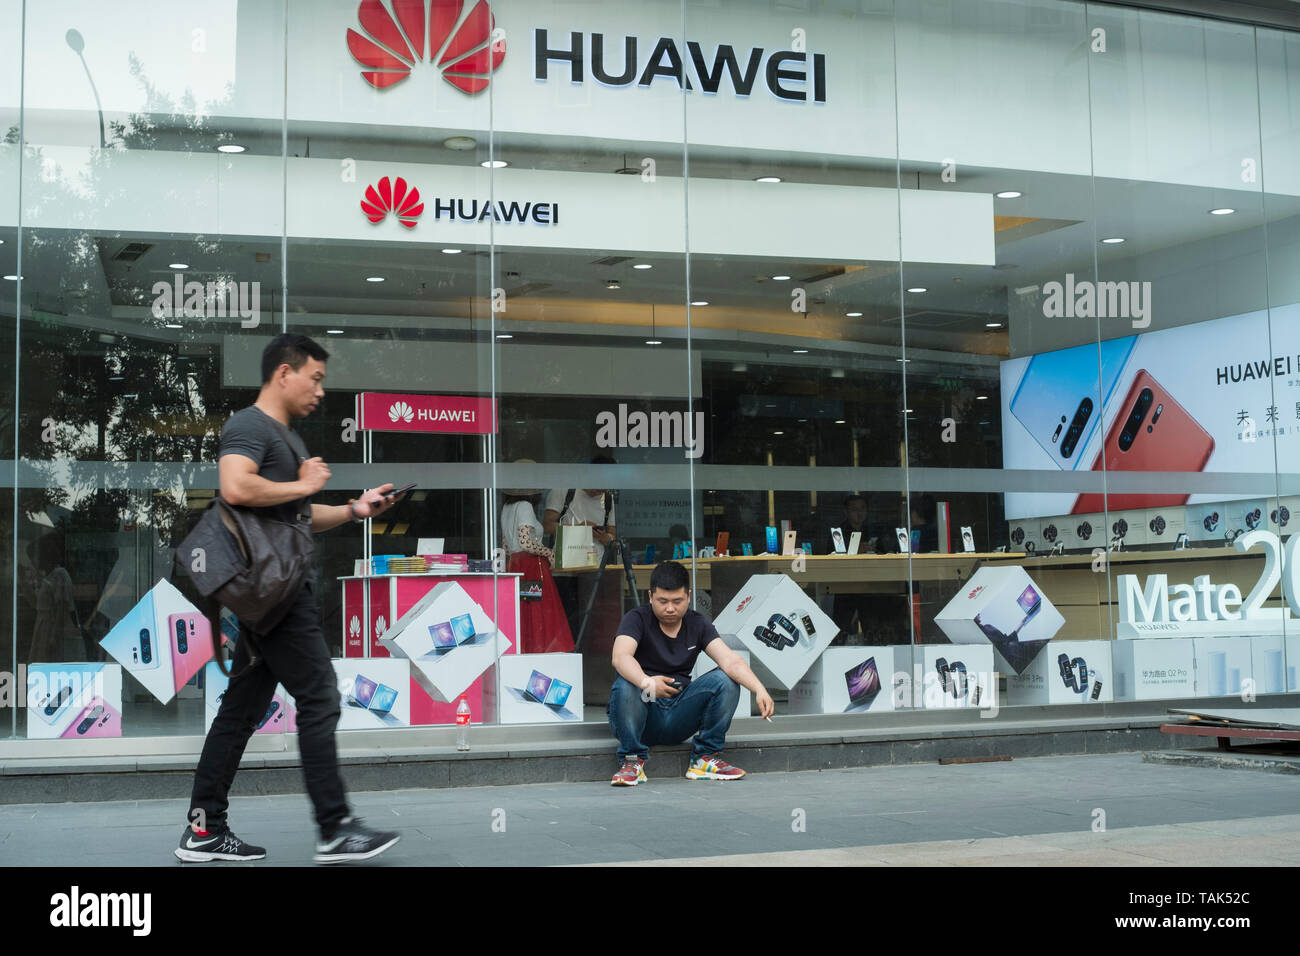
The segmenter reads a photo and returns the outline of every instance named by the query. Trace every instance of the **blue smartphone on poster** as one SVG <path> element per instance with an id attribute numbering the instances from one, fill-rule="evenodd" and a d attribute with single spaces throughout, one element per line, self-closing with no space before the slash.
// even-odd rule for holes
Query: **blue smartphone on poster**
<path id="1" fill-rule="evenodd" d="M 1101 422 L 1106 407 L 1139 336 L 1132 335 L 1101 342 L 1032 355 L 1010 403 L 1010 411 L 1059 468 L 1064 470 L 1091 469 L 1095 453 L 1084 452 Z"/>

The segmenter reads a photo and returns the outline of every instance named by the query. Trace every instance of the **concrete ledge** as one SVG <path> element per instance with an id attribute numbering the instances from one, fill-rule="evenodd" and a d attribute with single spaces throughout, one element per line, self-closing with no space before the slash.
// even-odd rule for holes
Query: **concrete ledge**
<path id="1" fill-rule="evenodd" d="M 1225 751 L 1207 748 L 1182 751 L 1151 751 L 1143 754 L 1143 761 L 1153 763 L 1231 769 L 1239 769 L 1291 774 L 1300 774 L 1300 756 L 1285 756 L 1274 754 L 1252 753 L 1245 749 Z"/>
<path id="2" fill-rule="evenodd" d="M 773 731 L 764 721 L 740 721 L 728 742 L 727 757 L 745 770 L 760 773 L 913 764 L 948 758 L 1009 756 L 1018 757 L 1147 751 L 1168 747 L 1168 738 L 1159 732 L 1160 716 L 1141 719 L 1095 717 L 1089 720 L 982 722 L 974 725 L 862 731 L 846 735 L 842 729 L 812 729 L 801 735 Z M 449 746 L 420 746 L 341 750 L 341 771 L 349 791 L 487 786 L 563 782 L 607 782 L 614 769 L 614 745 L 607 732 L 592 739 L 511 741 L 507 746 L 471 739 L 474 750 L 459 753 Z M 0 804 L 188 798 L 198 755 L 167 754 L 150 757 L 8 759 L 0 767 L 6 783 L 0 789 Z M 286 737 L 294 749 L 275 753 L 246 753 L 231 795 L 264 795 L 302 792 L 303 784 L 294 735 Z M 683 775 L 689 759 L 689 747 L 654 747 L 647 770 L 651 778 Z M 344 747 L 352 742 L 349 733 L 339 736 Z"/>

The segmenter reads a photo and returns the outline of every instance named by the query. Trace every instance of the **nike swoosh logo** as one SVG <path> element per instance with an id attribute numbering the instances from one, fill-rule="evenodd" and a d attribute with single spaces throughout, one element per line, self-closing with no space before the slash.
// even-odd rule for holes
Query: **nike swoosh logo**
<path id="1" fill-rule="evenodd" d="M 321 847 L 317 852 L 329 852 L 335 850 L 342 844 L 343 844 L 346 838 L 340 837 Z"/>
<path id="2" fill-rule="evenodd" d="M 192 837 L 186 839 L 186 849 L 198 849 L 204 846 L 208 841 L 206 840 L 195 843 Z"/>

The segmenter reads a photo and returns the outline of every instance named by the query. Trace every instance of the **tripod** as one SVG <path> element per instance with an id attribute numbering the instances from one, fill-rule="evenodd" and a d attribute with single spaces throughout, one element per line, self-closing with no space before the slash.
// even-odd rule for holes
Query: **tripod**
<path id="1" fill-rule="evenodd" d="M 574 653 L 581 653 L 583 640 L 603 575 L 611 555 L 617 551 L 623 555 L 623 566 L 626 582 L 635 604 L 639 604 L 638 593 L 630 563 L 631 554 L 626 539 L 618 535 L 615 540 L 607 545 L 602 555 L 595 581 L 584 611 L 579 629 L 574 641 Z"/>

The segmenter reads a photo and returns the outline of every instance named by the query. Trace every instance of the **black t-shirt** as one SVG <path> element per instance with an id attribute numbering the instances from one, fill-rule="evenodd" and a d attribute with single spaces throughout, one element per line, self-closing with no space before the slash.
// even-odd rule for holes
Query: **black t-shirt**
<path id="1" fill-rule="evenodd" d="M 281 482 L 297 480 L 300 462 L 310 457 L 304 442 L 297 433 L 279 423 L 253 405 L 235 413 L 226 423 L 221 434 L 219 455 L 236 454 L 249 458 L 257 464 L 259 476 L 270 481 Z M 301 507 L 302 498 L 280 505 L 258 510 L 287 521 L 294 520 Z"/>
<path id="2" fill-rule="evenodd" d="M 626 614 L 619 626 L 618 635 L 626 635 L 636 640 L 638 644 L 634 657 L 647 676 L 668 676 L 680 680 L 684 687 L 689 685 L 691 672 L 700 653 L 719 636 L 713 624 L 704 615 L 691 609 L 685 613 L 676 638 L 666 636 L 650 605 L 641 605 Z"/>

